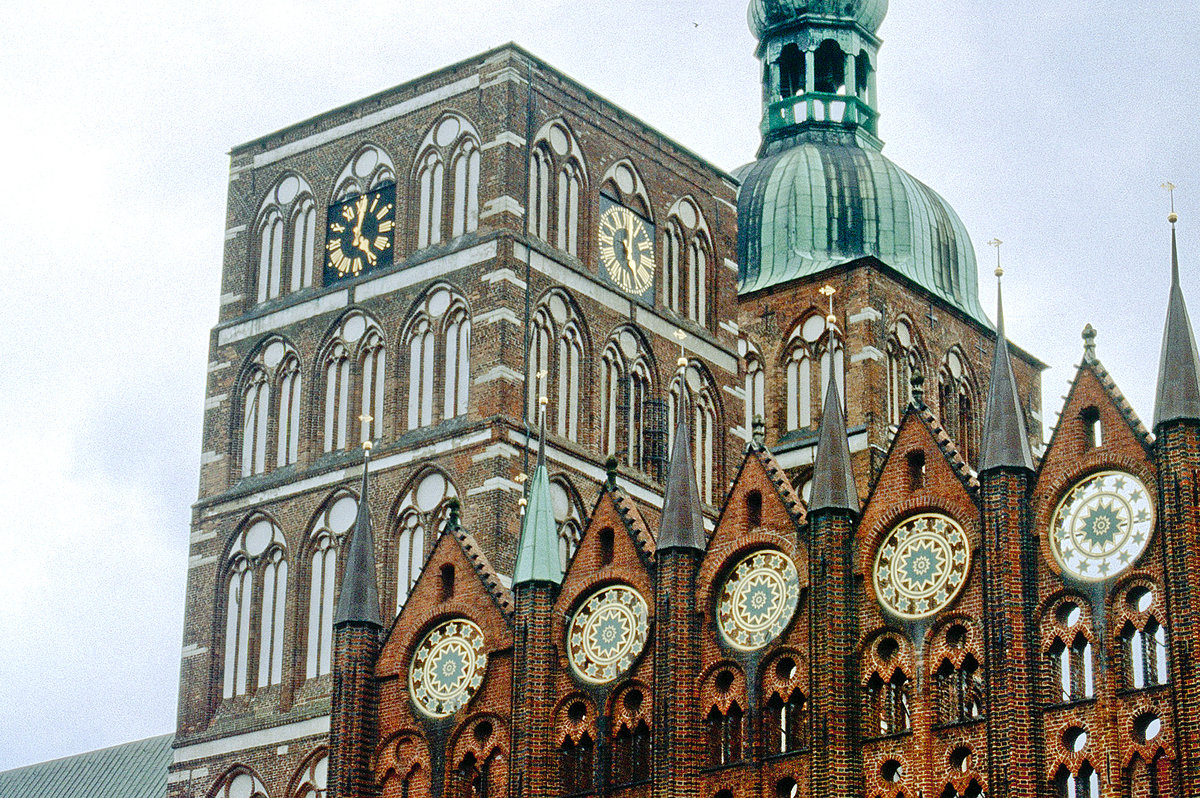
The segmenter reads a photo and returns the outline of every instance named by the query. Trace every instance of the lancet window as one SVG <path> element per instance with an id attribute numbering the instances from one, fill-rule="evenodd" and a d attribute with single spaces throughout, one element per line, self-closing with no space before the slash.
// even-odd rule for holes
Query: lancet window
<path id="1" fill-rule="evenodd" d="M 448 286 L 437 286 L 429 292 L 408 321 L 403 338 L 407 354 L 408 376 L 407 425 L 410 430 L 434 424 L 435 398 L 440 393 L 441 421 L 467 414 L 469 395 L 471 322 L 468 308 L 460 294 Z"/>
<path id="2" fill-rule="evenodd" d="M 974 650 L 977 646 L 966 626 L 960 623 L 953 623 L 940 638 L 940 661 L 934 673 L 936 712 L 936 722 L 940 724 L 961 723 L 983 717 L 985 683 L 983 670 Z"/>
<path id="3" fill-rule="evenodd" d="M 339 552 L 346 543 L 357 514 L 358 504 L 357 498 L 348 493 L 341 493 L 330 500 L 314 522 L 308 536 L 309 587 L 308 594 L 309 602 L 306 655 L 306 678 L 310 679 L 331 673 L 333 630 L 333 616 L 337 592 Z"/>
<path id="4" fill-rule="evenodd" d="M 564 121 L 560 119 L 545 124 L 535 135 L 530 157 L 527 228 L 529 233 L 573 256 L 579 256 L 579 237 L 581 197 L 585 196 L 587 177 L 582 151 L 576 139 Z"/>
<path id="5" fill-rule="evenodd" d="M 599 391 L 602 400 L 601 415 L 602 440 L 605 450 L 634 468 L 645 470 L 649 463 L 645 437 L 648 419 L 647 403 L 654 394 L 654 367 L 649 348 L 642 336 L 633 327 L 622 327 L 612 334 L 602 356 Z"/>
<path id="6" fill-rule="evenodd" d="M 840 395 L 845 401 L 844 366 L 844 351 L 839 342 L 837 330 L 828 330 L 825 318 L 815 312 L 794 328 L 789 338 L 785 366 L 787 385 L 786 425 L 788 430 L 801 430 L 810 428 L 819 418 L 819 409 L 831 375 L 836 375 Z"/>
<path id="7" fill-rule="evenodd" d="M 582 386 L 582 374 L 584 366 L 584 336 L 582 319 L 569 295 L 559 288 L 548 294 L 539 304 L 533 319 L 529 356 L 528 399 L 531 423 L 537 424 L 538 401 L 540 396 L 546 396 L 550 404 L 547 409 L 547 427 L 571 441 L 577 441 L 579 435 Z"/>
<path id="8" fill-rule="evenodd" d="M 386 376 L 386 353 L 383 336 L 375 322 L 360 312 L 353 311 L 344 317 L 323 349 L 322 361 L 324 381 L 324 451 L 328 453 L 350 447 L 350 418 L 352 405 L 355 414 L 365 417 L 360 423 L 360 441 L 378 438 L 383 422 Z"/>
<path id="9" fill-rule="evenodd" d="M 705 217 L 692 197 L 683 197 L 676 202 L 669 211 L 665 230 L 664 249 L 665 276 L 664 281 L 664 305 L 701 326 L 708 326 L 710 311 L 708 304 L 712 256 L 711 236 Z"/>
<path id="10" fill-rule="evenodd" d="M 396 570 L 396 613 L 402 609 L 423 567 L 426 554 L 432 543 L 444 529 L 449 516 L 449 501 L 457 497 L 457 490 L 442 472 L 431 470 L 421 475 L 406 492 L 397 509 L 394 538 Z"/>
<path id="11" fill-rule="evenodd" d="M 624 691 L 614 702 L 615 711 L 611 723 L 612 730 L 610 784 L 615 787 L 648 781 L 651 765 L 651 732 L 649 722 L 649 701 L 639 687 L 632 687 Z"/>
<path id="12" fill-rule="evenodd" d="M 688 391 L 688 405 L 693 415 L 690 419 L 694 466 L 696 470 L 696 479 L 701 499 L 711 505 L 716 499 L 717 456 L 720 449 L 719 431 L 720 426 L 715 384 L 705 368 L 697 360 L 689 364 L 682 377 L 678 374 L 672 381 L 668 398 L 667 437 L 667 450 L 674 446 L 674 437 L 680 404 L 685 385 Z"/>
<path id="13" fill-rule="evenodd" d="M 960 352 L 955 348 L 948 352 L 939 371 L 939 406 L 943 425 L 955 444 L 961 457 L 969 464 L 974 460 L 977 444 L 977 425 L 973 383 Z"/>
<path id="14" fill-rule="evenodd" d="M 919 368 L 919 355 L 911 325 L 907 319 L 901 318 L 896 321 L 889 335 L 887 346 L 888 384 L 888 420 L 891 425 L 898 425 L 911 398 L 911 382 L 914 371 Z"/>
<path id="15" fill-rule="evenodd" d="M 309 762 L 305 764 L 299 777 L 300 785 L 294 794 L 297 798 L 328 798 L 328 768 L 329 762 L 327 754 L 322 753 L 319 757 L 311 758 Z"/>
<path id="16" fill-rule="evenodd" d="M 744 349 L 743 356 L 745 371 L 744 387 L 746 416 L 745 421 L 745 429 L 748 437 L 753 433 L 754 418 L 765 418 L 766 414 L 765 387 L 765 372 L 764 361 L 760 350 L 753 342 L 743 339 L 742 344 Z"/>
<path id="17" fill-rule="evenodd" d="M 1124 667 L 1126 686 L 1136 689 L 1165 684 L 1169 681 L 1167 641 L 1165 628 L 1158 619 L 1161 609 L 1154 590 L 1144 585 L 1137 585 L 1126 593 L 1122 615 L 1124 619 L 1120 634 L 1120 645 Z"/>
<path id="18" fill-rule="evenodd" d="M 250 693 L 255 684 L 259 689 L 282 682 L 283 644 L 288 568 L 285 540 L 279 528 L 267 518 L 260 517 L 244 527 L 234 540 L 226 565 L 225 622 L 223 697 L 229 698 Z M 256 639 L 252 640 L 251 618 L 256 609 L 259 622 Z M 257 661 L 252 659 L 252 644 L 257 642 Z M 256 665 L 256 674 L 251 673 L 252 665 Z"/>
<path id="19" fill-rule="evenodd" d="M 414 170 L 418 215 L 418 248 L 423 248 L 440 243 L 447 228 L 453 238 L 477 230 L 479 217 L 480 141 L 474 125 L 459 114 L 447 114 L 430 129 L 418 150 Z M 447 192 L 450 196 L 449 207 L 444 203 Z M 450 221 L 446 225 L 446 213 Z"/>
<path id="20" fill-rule="evenodd" d="M 1045 649 L 1045 655 L 1048 661 L 1050 677 L 1050 699 L 1052 703 L 1067 703 L 1092 698 L 1095 693 L 1095 667 L 1092 644 L 1080 605 L 1068 600 L 1056 608 L 1050 628 L 1050 638 Z"/>
<path id="21" fill-rule="evenodd" d="M 559 750 L 559 764 L 561 795 L 571 796 L 590 792 L 594 786 L 594 765 L 595 747 L 591 737 L 586 731 L 576 739 L 569 736 L 563 740 Z"/>
<path id="22" fill-rule="evenodd" d="M 781 755 L 800 750 L 805 747 L 808 708 L 806 697 L 800 688 L 806 676 L 798 667 L 794 656 L 783 656 L 771 667 L 764 670 L 764 690 L 765 700 L 762 730 L 764 751 L 769 755 Z"/>
<path id="23" fill-rule="evenodd" d="M 316 212 L 312 191 L 306 180 L 293 172 L 282 176 L 270 187 L 260 205 L 254 227 L 257 243 L 256 300 L 260 303 L 279 297 L 289 290 L 293 292 L 312 285 L 316 219 Z"/>
<path id="24" fill-rule="evenodd" d="M 872 669 L 865 681 L 865 685 L 864 732 L 868 737 L 896 735 L 911 730 L 911 680 L 903 667 L 905 658 L 899 641 L 889 634 L 878 640 L 871 649 L 870 662 Z"/>
<path id="25" fill-rule="evenodd" d="M 299 409 L 301 383 L 298 358 L 294 349 L 283 339 L 276 336 L 268 339 L 255 349 L 240 381 L 241 425 L 239 459 L 241 477 L 247 477 L 267 471 L 268 453 L 274 454 L 276 467 L 295 463 L 298 455 L 300 418 Z"/>
<path id="26" fill-rule="evenodd" d="M 564 573 L 577 548 L 582 534 L 583 522 L 583 514 L 577 492 L 565 476 L 556 476 L 550 480 L 550 492 L 558 534 L 560 562 Z"/>

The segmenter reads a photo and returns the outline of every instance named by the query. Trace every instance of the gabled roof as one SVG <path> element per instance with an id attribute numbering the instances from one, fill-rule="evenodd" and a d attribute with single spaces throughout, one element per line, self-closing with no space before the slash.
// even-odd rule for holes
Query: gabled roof
<path id="1" fill-rule="evenodd" d="M 1163 338 L 1153 423 L 1156 430 L 1164 423 L 1183 420 L 1200 421 L 1200 358 L 1180 284 L 1176 235 L 1172 216 L 1171 246 L 1172 250 L 1172 278 Z"/>
<path id="2" fill-rule="evenodd" d="M 0 796 L 7 798 L 161 798 L 166 794 L 168 769 L 172 761 L 172 743 L 175 735 L 168 734 L 86 753 L 0 772 Z"/>
<path id="3" fill-rule="evenodd" d="M 512 614 L 514 606 L 511 590 L 504 586 L 480 545 L 473 536 L 455 524 L 448 527 L 446 531 L 454 537 L 486 589 L 506 617 Z"/>

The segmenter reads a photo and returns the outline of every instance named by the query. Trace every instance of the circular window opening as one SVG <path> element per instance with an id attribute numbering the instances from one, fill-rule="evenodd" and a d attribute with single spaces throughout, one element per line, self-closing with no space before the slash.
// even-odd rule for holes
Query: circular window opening
<path id="1" fill-rule="evenodd" d="M 893 759 L 885 762 L 882 767 L 880 773 L 883 780 L 889 783 L 898 783 L 901 779 L 903 775 L 903 767 L 899 761 Z"/>
<path id="2" fill-rule="evenodd" d="M 641 691 L 635 689 L 626 693 L 623 699 L 623 704 L 626 710 L 630 712 L 637 712 L 643 706 L 643 695 Z"/>
<path id="3" fill-rule="evenodd" d="M 587 715 L 586 705 L 581 701 L 575 701 L 568 708 L 567 714 L 569 719 L 573 722 L 577 723 L 583 721 Z"/>
<path id="4" fill-rule="evenodd" d="M 1144 586 L 1138 586 L 1130 590 L 1128 594 L 1128 602 L 1131 607 L 1138 612 L 1146 612 L 1153 606 L 1154 598 L 1153 592 Z"/>
<path id="5" fill-rule="evenodd" d="M 784 778 L 777 782 L 776 789 L 777 798 L 798 798 L 799 794 L 798 785 L 794 779 L 788 778 Z"/>
<path id="6" fill-rule="evenodd" d="M 1083 751 L 1087 744 L 1087 733 L 1082 727 L 1070 727 L 1063 733 L 1062 742 L 1065 748 L 1069 751 L 1077 753 Z"/>
<path id="7" fill-rule="evenodd" d="M 1137 742 L 1141 744 L 1148 743 L 1158 738 L 1162 730 L 1162 723 L 1158 716 L 1152 712 L 1148 712 L 1138 716 L 1134 721 L 1134 737 Z"/>
<path id="8" fill-rule="evenodd" d="M 783 657 L 777 664 L 775 670 L 776 675 L 779 679 L 786 680 L 790 680 L 795 676 L 797 668 L 795 661 L 790 657 Z"/>
<path id="9" fill-rule="evenodd" d="M 965 645 L 967 638 L 967 629 L 963 626 L 959 624 L 952 625 L 947 633 L 947 644 L 952 647 L 956 648 L 960 648 Z"/>
<path id="10" fill-rule="evenodd" d="M 716 687 L 720 693 L 728 693 L 734 682 L 734 674 L 728 670 L 724 670 L 719 672 L 716 678 Z"/>
<path id="11" fill-rule="evenodd" d="M 486 742 L 491 736 L 493 732 L 493 727 L 490 721 L 483 721 L 475 726 L 474 733 L 475 739 L 480 743 Z"/>
<path id="12" fill-rule="evenodd" d="M 1079 606 L 1071 602 L 1067 602 L 1060 606 L 1057 612 L 1057 617 L 1059 621 L 1069 628 L 1076 626 L 1082 618 L 1082 611 Z"/>
<path id="13" fill-rule="evenodd" d="M 877 654 L 880 660 L 885 662 L 889 661 L 895 656 L 899 648 L 899 644 L 891 637 L 882 639 L 878 644 L 877 649 Z"/>
<path id="14" fill-rule="evenodd" d="M 971 768 L 972 753 L 970 749 L 964 746 L 955 749 L 951 754 L 950 759 L 950 763 L 953 768 L 958 771 L 964 773 L 968 772 Z"/>

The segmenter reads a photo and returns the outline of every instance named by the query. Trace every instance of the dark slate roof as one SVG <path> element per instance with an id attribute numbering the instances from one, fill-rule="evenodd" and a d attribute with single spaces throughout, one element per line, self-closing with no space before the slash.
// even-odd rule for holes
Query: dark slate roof
<path id="1" fill-rule="evenodd" d="M 380 614 L 373 539 L 368 502 L 369 479 L 368 474 L 369 458 L 364 457 L 363 476 L 357 516 L 351 539 L 333 624 L 354 623 L 370 624 L 379 628 L 383 626 Z"/>
<path id="2" fill-rule="evenodd" d="M 1180 285 L 1177 247 L 1175 229 L 1172 225 L 1172 280 L 1162 346 L 1153 425 L 1156 431 L 1163 423 L 1182 420 L 1200 420 L 1200 358 Z"/>
<path id="3" fill-rule="evenodd" d="M 674 548 L 687 548 L 703 551 L 707 546 L 707 537 L 704 527 L 700 501 L 691 451 L 691 437 L 687 417 L 686 407 L 682 407 L 679 413 L 674 439 L 674 444 L 668 468 L 660 530 L 656 543 L 658 551 Z"/>
<path id="4" fill-rule="evenodd" d="M 847 433 L 836 380 L 830 378 L 818 432 L 818 442 L 814 462 L 814 470 L 808 509 L 809 515 L 824 510 L 845 510 L 856 514 L 861 510 L 852 468 Z"/>
<path id="5" fill-rule="evenodd" d="M 172 760 L 172 733 L 91 752 L 0 772 L 0 798 L 162 798 L 166 793 L 168 768 Z"/>
<path id="6" fill-rule="evenodd" d="M 1034 467 L 1023 409 L 1021 405 L 1005 336 L 1001 290 L 998 284 L 997 307 L 997 334 L 987 399 L 979 473 L 998 468 L 1018 468 L 1032 471 Z"/>

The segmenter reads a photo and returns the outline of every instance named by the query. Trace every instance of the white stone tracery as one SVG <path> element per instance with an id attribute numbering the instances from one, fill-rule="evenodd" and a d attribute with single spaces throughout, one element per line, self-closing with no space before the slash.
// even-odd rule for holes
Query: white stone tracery
<path id="1" fill-rule="evenodd" d="M 260 688 L 282 683 L 282 672 L 288 566 L 285 540 L 279 527 L 266 517 L 258 516 L 246 525 L 233 541 L 227 561 L 223 696 L 229 698 L 247 694 L 254 683 Z M 250 671 L 251 615 L 256 605 L 259 609 L 257 680 L 252 679 Z"/>
<path id="2" fill-rule="evenodd" d="M 417 194 L 418 220 L 418 249 L 441 243 L 443 237 L 445 208 L 444 195 L 450 191 L 449 224 L 452 237 L 456 237 L 477 230 L 479 216 L 480 140 L 475 126 L 463 116 L 449 112 L 430 128 L 418 150 L 419 154 L 414 165 L 414 183 Z M 447 163 L 450 175 L 449 185 L 447 178 Z"/>
<path id="3" fill-rule="evenodd" d="M 312 285 L 316 219 L 316 210 L 311 188 L 303 177 L 290 172 L 281 176 L 269 189 L 259 207 L 254 228 L 257 239 L 256 301 L 260 303 L 282 296 L 285 285 L 293 292 Z M 284 262 L 289 264 L 290 275 L 284 277 Z"/>
<path id="4" fill-rule="evenodd" d="M 403 336 L 404 348 L 407 353 L 408 373 L 407 428 L 411 430 L 434 424 L 435 380 L 440 377 L 442 391 L 441 420 L 466 415 L 469 406 L 470 354 L 471 323 L 469 309 L 461 294 L 446 284 L 432 288 L 410 318 Z"/>
<path id="5" fill-rule="evenodd" d="M 358 498 L 347 492 L 342 492 L 331 499 L 313 523 L 308 536 L 310 574 L 306 661 L 306 678 L 310 679 L 331 673 L 333 638 L 333 617 L 339 578 L 338 573 L 339 550 L 346 544 L 357 514 Z"/>

